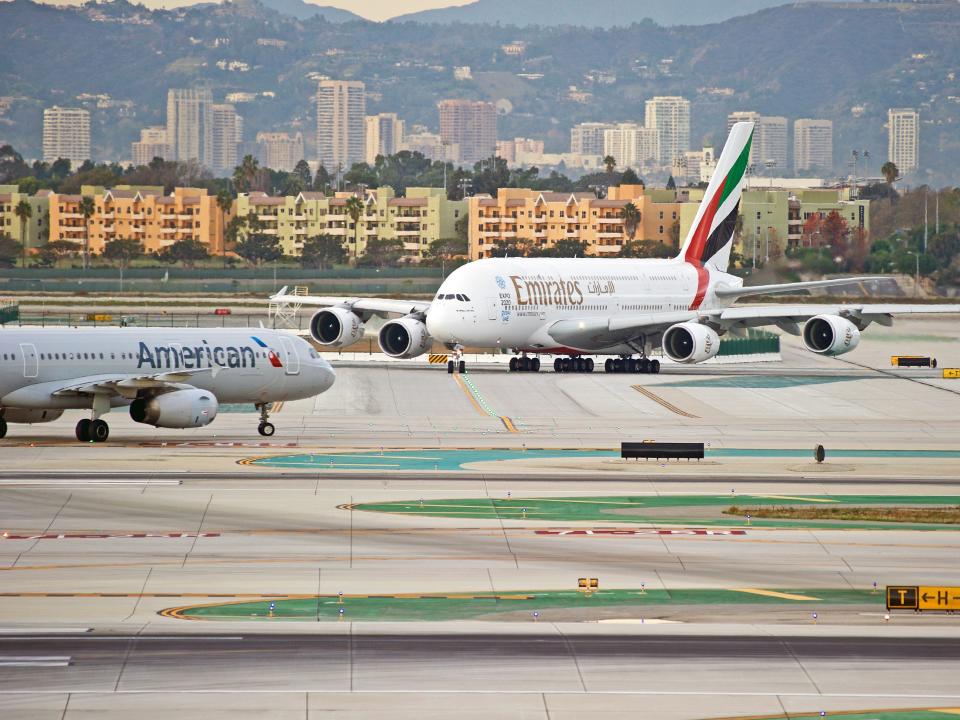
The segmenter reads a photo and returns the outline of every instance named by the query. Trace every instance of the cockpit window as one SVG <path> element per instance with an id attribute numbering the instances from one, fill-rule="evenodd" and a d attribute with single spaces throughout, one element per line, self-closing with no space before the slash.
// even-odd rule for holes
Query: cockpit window
<path id="1" fill-rule="evenodd" d="M 459 301 L 464 301 L 465 299 L 465 297 L 461 294 L 457 294 L 455 298 Z"/>
<path id="2" fill-rule="evenodd" d="M 462 296 L 463 300 L 467 302 L 470 302 L 470 298 L 468 296 L 464 295 Z"/>

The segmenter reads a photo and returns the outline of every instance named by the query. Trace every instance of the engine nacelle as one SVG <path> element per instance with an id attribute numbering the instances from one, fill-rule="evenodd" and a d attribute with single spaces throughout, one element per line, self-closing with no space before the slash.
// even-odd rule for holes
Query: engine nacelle
<path id="1" fill-rule="evenodd" d="M 2 413 L 3 419 L 10 423 L 16 423 L 31 424 L 51 422 L 57 420 L 63 414 L 63 410 L 12 408 L 6 408 Z"/>
<path id="2" fill-rule="evenodd" d="M 807 349 L 815 353 L 828 356 L 838 356 L 854 350 L 859 344 L 861 336 L 860 331 L 852 322 L 842 317 L 831 315 L 821 315 L 810 318 L 803 326 L 802 337 L 803 342 Z"/>
<path id="3" fill-rule="evenodd" d="M 381 350 L 388 356 L 399 359 L 410 359 L 423 354 L 429 350 L 432 344 L 432 339 L 428 333 L 426 324 L 415 317 L 406 317 L 391 321 L 383 325 L 380 331 L 378 340 Z"/>
<path id="4" fill-rule="evenodd" d="M 312 317 L 309 327 L 311 335 L 316 342 L 323 346 L 338 349 L 351 345 L 360 340 L 364 335 L 364 327 L 362 319 L 358 315 L 345 308 L 336 307 L 320 311 Z"/>
<path id="5" fill-rule="evenodd" d="M 676 363 L 693 364 L 703 362 L 718 355 L 720 347 L 720 336 L 712 329 L 702 324 L 689 322 L 671 326 L 663 335 L 662 346 L 665 354 Z"/>
<path id="6" fill-rule="evenodd" d="M 180 429 L 203 427 L 211 423 L 216 417 L 218 410 L 218 401 L 212 393 L 197 389 L 184 389 L 162 394 L 154 397 L 135 400 L 130 407 L 130 416 L 134 421 L 156 427 Z"/>

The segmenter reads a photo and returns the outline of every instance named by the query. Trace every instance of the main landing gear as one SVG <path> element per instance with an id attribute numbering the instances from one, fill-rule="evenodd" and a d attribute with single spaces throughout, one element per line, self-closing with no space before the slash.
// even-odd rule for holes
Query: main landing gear
<path id="1" fill-rule="evenodd" d="M 510 372 L 539 372 L 541 366 L 541 362 L 539 358 L 530 358 L 524 355 L 525 356 L 511 358 L 509 365 Z"/>
<path id="2" fill-rule="evenodd" d="M 660 360 L 644 358 L 636 359 L 628 357 L 623 357 L 614 359 L 606 359 L 604 366 L 605 373 L 653 374 L 659 374 L 661 367 Z"/>
<path id="3" fill-rule="evenodd" d="M 558 373 L 592 373 L 595 368 L 594 360 L 590 358 L 573 357 L 567 358 L 556 358 L 554 361 L 554 371 Z"/>
<path id="4" fill-rule="evenodd" d="M 82 419 L 77 424 L 75 432 L 78 441 L 100 443 L 105 442 L 109 436 L 109 426 L 105 421 L 98 419 Z"/>
<path id="5" fill-rule="evenodd" d="M 258 427 L 258 432 L 261 436 L 270 437 L 274 435 L 275 431 L 275 426 L 269 422 L 269 411 L 267 403 L 259 403 L 254 406 L 260 411 L 260 423 Z"/>

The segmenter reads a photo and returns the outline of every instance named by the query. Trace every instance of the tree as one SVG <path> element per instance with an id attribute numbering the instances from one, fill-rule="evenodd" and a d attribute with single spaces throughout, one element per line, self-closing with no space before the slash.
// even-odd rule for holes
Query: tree
<path id="1" fill-rule="evenodd" d="M 132 239 L 116 239 L 107 242 L 101 255 L 109 261 L 115 262 L 119 268 L 123 269 L 128 268 L 132 261 L 143 256 L 145 250 L 139 240 Z"/>
<path id="2" fill-rule="evenodd" d="M 425 255 L 426 261 L 431 261 L 435 264 L 443 263 L 447 263 L 457 258 L 466 256 L 468 253 L 468 241 L 460 237 L 454 238 L 442 238 L 432 241 L 429 245 Z"/>
<path id="3" fill-rule="evenodd" d="M 313 190 L 317 192 L 323 192 L 325 193 L 331 184 L 331 176 L 322 164 L 318 166 L 313 182 Z"/>
<path id="4" fill-rule="evenodd" d="M 398 239 L 378 239 L 368 241 L 364 255 L 358 259 L 358 265 L 381 268 L 396 265 L 404 253 L 403 242 Z"/>
<path id="5" fill-rule="evenodd" d="M 512 238 L 508 239 L 499 239 L 494 242 L 490 253 L 490 257 L 529 257 L 534 253 L 535 245 L 531 239 L 525 238 Z"/>
<path id="6" fill-rule="evenodd" d="M 616 159 L 611 155 L 607 155 L 603 158 L 603 162 L 606 169 L 607 174 L 612 174 L 616 167 Z"/>
<path id="7" fill-rule="evenodd" d="M 846 221 L 838 211 L 832 210 L 827 215 L 822 224 L 822 232 L 825 243 L 837 251 L 842 250 L 847 238 L 849 231 L 849 227 Z"/>
<path id="8" fill-rule="evenodd" d="M 28 201 L 23 199 L 15 206 L 14 211 L 15 216 L 20 220 L 20 237 L 22 248 L 22 267 L 26 267 L 27 245 L 27 232 L 26 227 L 28 220 L 32 217 L 33 213 L 32 207 Z"/>
<path id="9" fill-rule="evenodd" d="M 672 248 L 678 251 L 680 248 L 680 222 L 678 218 L 672 222 L 669 231 L 669 235 Z"/>
<path id="10" fill-rule="evenodd" d="M 85 230 L 83 244 L 83 270 L 88 269 L 90 260 L 90 243 L 89 222 L 96 209 L 93 197 L 85 196 L 81 198 L 79 206 L 80 213 L 83 217 Z"/>
<path id="11" fill-rule="evenodd" d="M 337 264 L 341 264 L 345 261 L 347 253 L 340 239 L 329 235 L 325 234 L 307 238 L 303 245 L 300 260 L 303 267 L 321 270 L 328 270 Z"/>
<path id="12" fill-rule="evenodd" d="M 233 181 L 236 191 L 249 193 L 253 185 L 259 174 L 260 169 L 258 160 L 248 153 L 242 160 L 241 164 L 236 167 L 233 174 Z"/>
<path id="13" fill-rule="evenodd" d="M 224 241 L 221 250 L 221 254 L 225 259 L 226 247 L 226 233 L 228 224 L 225 220 L 233 208 L 234 198 L 232 194 L 227 189 L 221 189 L 216 196 L 216 203 L 221 215 L 221 220 L 224 221 Z"/>
<path id="14" fill-rule="evenodd" d="M 581 258 L 587 256 L 587 252 L 588 246 L 587 242 L 571 238 L 565 238 L 557 241 L 553 247 L 544 249 L 541 254 L 545 257 L 570 258 Z"/>
<path id="15" fill-rule="evenodd" d="M 352 252 L 353 257 L 356 258 L 359 251 L 359 241 L 360 225 L 359 221 L 364 209 L 363 201 L 357 196 L 353 195 L 346 201 L 346 210 L 354 226 L 354 242 Z"/>
<path id="16" fill-rule="evenodd" d="M 666 185 L 666 189 L 671 190 L 676 190 L 677 188 L 676 182 L 672 174 L 671 174 Z"/>
<path id="17" fill-rule="evenodd" d="M 631 201 L 627 205 L 622 208 L 620 216 L 623 221 L 625 231 L 629 239 L 634 240 L 637 229 L 642 219 L 641 211 Z"/>
<path id="18" fill-rule="evenodd" d="M 623 245 L 619 256 L 622 258 L 666 258 L 671 257 L 673 253 L 672 249 L 664 243 L 659 242 L 655 240 L 631 240 Z"/>
<path id="19" fill-rule="evenodd" d="M 892 185 L 900 176 L 900 172 L 896 164 L 889 160 L 881 166 L 881 172 L 884 176 L 888 185 Z"/>
<path id="20" fill-rule="evenodd" d="M 620 181 L 620 185 L 639 185 L 643 186 L 645 185 L 644 181 L 640 178 L 632 168 L 627 168 L 622 175 Z"/>
<path id="21" fill-rule="evenodd" d="M 303 189 L 310 189 L 312 180 L 309 165 L 306 160 L 302 159 L 294 166 L 293 173 L 300 178 Z"/>
<path id="22" fill-rule="evenodd" d="M 36 254 L 37 264 L 43 267 L 52 267 L 62 258 L 72 255 L 76 250 L 76 245 L 72 242 L 64 240 L 54 240 L 49 242 L 38 250 Z"/>
<path id="23" fill-rule="evenodd" d="M 188 268 L 193 268 L 196 263 L 209 258 L 209 253 L 206 245 L 197 240 L 189 239 L 179 241 L 165 248 L 157 254 L 157 258 L 160 262 L 168 264 L 182 264 Z"/>
<path id="24" fill-rule="evenodd" d="M 0 267 L 10 268 L 14 267 L 21 253 L 22 249 L 21 245 L 8 235 L 0 233 Z"/>
<path id="25" fill-rule="evenodd" d="M 237 243 L 235 251 L 239 256 L 256 266 L 260 266 L 264 263 L 280 260 L 283 256 L 283 251 L 278 238 L 274 235 L 269 235 L 259 232 L 251 232 L 245 239 Z"/>

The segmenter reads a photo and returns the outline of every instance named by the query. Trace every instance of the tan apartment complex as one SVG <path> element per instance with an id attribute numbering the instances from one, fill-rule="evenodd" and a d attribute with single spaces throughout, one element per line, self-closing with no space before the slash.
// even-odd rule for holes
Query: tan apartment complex
<path id="1" fill-rule="evenodd" d="M 205 244 L 210 254 L 219 254 L 223 248 L 224 219 L 214 197 L 209 195 L 205 189 L 187 188 L 176 188 L 171 196 L 164 195 L 161 187 L 119 187 L 108 190 L 84 185 L 79 195 L 49 194 L 49 239 L 75 242 L 81 249 L 88 230 L 90 253 L 99 254 L 107 242 L 118 239 L 132 239 L 140 241 L 146 252 L 156 252 L 181 240 L 195 240 Z M 93 197 L 94 211 L 87 222 L 80 208 L 83 196 Z"/>
<path id="2" fill-rule="evenodd" d="M 619 255 L 624 245 L 631 240 L 651 240 L 672 245 L 671 227 L 679 220 L 680 204 L 674 191 L 658 190 L 647 191 L 642 185 L 626 185 L 609 189 L 607 198 L 599 199 L 592 193 L 559 193 L 501 187 L 496 198 L 485 195 L 469 198 L 469 259 L 479 259 L 494 256 L 496 243 L 530 239 L 539 249 L 553 247 L 559 240 L 570 239 L 588 243 L 587 253 L 594 256 L 607 257 Z M 622 218 L 623 209 L 631 202 L 640 212 L 641 218 L 631 237 Z"/>

